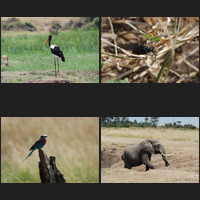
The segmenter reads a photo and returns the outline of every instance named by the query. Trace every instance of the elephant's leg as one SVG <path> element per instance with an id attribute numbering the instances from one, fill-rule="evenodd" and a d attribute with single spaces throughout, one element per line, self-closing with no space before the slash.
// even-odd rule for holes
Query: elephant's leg
<path id="1" fill-rule="evenodd" d="M 146 165 L 146 171 L 150 170 L 148 169 L 150 168 L 151 169 L 155 169 L 153 165 L 152 166 L 151 162 L 147 162 L 145 163 L 146 162 L 142 163 Z"/>
<path id="2" fill-rule="evenodd" d="M 149 159 L 149 163 L 151 160 L 151 154 L 148 155 Z M 148 171 L 150 167 L 147 165 L 146 166 L 146 171 Z"/>
<path id="3" fill-rule="evenodd" d="M 149 168 L 146 164 L 146 171 L 150 170 L 149 169 Z"/>
<path id="4" fill-rule="evenodd" d="M 124 168 L 132 169 L 130 168 L 132 168 L 130 164 L 129 163 L 125 163 Z"/>
<path id="5" fill-rule="evenodd" d="M 166 157 L 162 155 L 163 160 L 164 160 L 166 168 L 168 165 L 169 167 L 169 164 L 166 158 L 164 158 Z"/>
<path id="6" fill-rule="evenodd" d="M 142 158 L 142 163 L 146 165 L 146 171 L 148 171 L 150 169 L 154 169 L 154 167 L 150 161 L 151 161 L 151 154 L 143 154 L 141 158 Z"/>

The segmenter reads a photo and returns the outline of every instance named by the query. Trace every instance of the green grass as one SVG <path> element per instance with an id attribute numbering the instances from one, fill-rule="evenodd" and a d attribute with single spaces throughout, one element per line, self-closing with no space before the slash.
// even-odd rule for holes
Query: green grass
<path id="1" fill-rule="evenodd" d="M 54 63 L 49 46 L 44 44 L 47 40 L 48 34 L 44 33 L 13 32 L 2 32 L 1 43 L 1 55 L 6 54 L 9 58 L 9 67 L 3 67 L 1 71 L 34 71 L 39 70 L 43 71 L 54 70 Z M 99 30 L 73 30 L 68 32 L 60 32 L 57 36 L 53 36 L 52 40 L 52 44 L 57 44 L 61 49 L 66 59 L 64 63 L 60 61 L 60 70 L 68 70 L 66 71 L 80 70 L 99 71 Z"/>
<path id="2" fill-rule="evenodd" d="M 38 175 L 39 172 L 33 171 L 27 168 L 28 169 L 21 169 L 11 165 L 10 162 L 7 162 L 2 165 L 3 172 L 1 176 L 1 182 L 4 183 L 39 183 L 40 181 L 40 179 Z M 8 170 L 3 170 L 6 168 Z"/>

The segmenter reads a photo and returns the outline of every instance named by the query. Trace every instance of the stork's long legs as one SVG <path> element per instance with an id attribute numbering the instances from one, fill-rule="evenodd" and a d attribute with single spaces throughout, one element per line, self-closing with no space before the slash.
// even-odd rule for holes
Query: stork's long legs
<path id="1" fill-rule="evenodd" d="M 56 68 L 56 60 L 54 56 L 54 60 L 55 70 L 55 77 L 57 77 Z"/>
<path id="2" fill-rule="evenodd" d="M 59 71 L 59 60 L 57 56 L 58 68 L 58 73 Z"/>
<path id="3" fill-rule="evenodd" d="M 56 64 L 56 58 L 54 56 L 54 60 L 55 70 L 55 77 L 57 77 Z M 59 73 L 59 60 L 57 56 L 57 60 L 58 70 Z"/>

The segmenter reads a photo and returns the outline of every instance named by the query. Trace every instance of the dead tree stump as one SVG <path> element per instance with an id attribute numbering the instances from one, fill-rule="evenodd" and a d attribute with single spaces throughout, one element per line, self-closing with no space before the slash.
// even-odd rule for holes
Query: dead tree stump
<path id="1" fill-rule="evenodd" d="M 56 158 L 54 156 L 50 156 L 49 159 L 46 154 L 40 149 L 39 150 L 39 159 L 40 157 L 39 166 L 39 171 L 41 182 L 42 183 L 66 183 L 66 179 L 65 181 L 64 177 L 57 168 L 56 165 Z"/>

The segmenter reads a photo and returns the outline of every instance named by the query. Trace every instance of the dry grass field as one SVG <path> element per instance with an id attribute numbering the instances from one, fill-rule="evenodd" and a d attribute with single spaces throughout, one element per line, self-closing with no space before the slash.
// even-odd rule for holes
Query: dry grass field
<path id="1" fill-rule="evenodd" d="M 27 21 L 32 24 L 36 27 L 38 31 L 42 32 L 45 31 L 43 32 L 49 31 L 49 29 L 53 22 L 58 22 L 62 25 L 63 25 L 68 21 L 72 19 L 74 19 L 74 17 L 66 17 L 68 18 L 64 17 L 16 17 L 22 22 L 27 22 Z M 1 17 L 2 20 L 7 20 L 11 17 Z M 76 17 L 76 20 L 78 20 L 82 17 Z"/>
<path id="2" fill-rule="evenodd" d="M 58 168 L 68 183 L 80 183 L 84 182 L 88 183 L 95 182 L 99 182 L 99 118 L 79 117 L 72 118 L 64 117 L 59 118 L 55 117 L 1 117 L 1 183 L 40 183 L 38 164 L 39 159 L 37 149 L 24 163 L 23 161 L 29 152 L 29 148 L 33 145 L 35 141 L 39 139 L 40 135 L 44 134 L 48 135 L 46 145 L 42 148 L 49 158 L 49 156 L 56 156 L 56 163 Z"/>
<path id="3" fill-rule="evenodd" d="M 101 135 L 101 182 L 104 183 L 199 183 L 199 130 L 181 130 L 169 129 L 137 128 L 102 128 Z M 160 154 L 152 154 L 152 163 L 156 169 L 145 172 L 145 166 L 143 165 L 136 167 L 134 167 L 130 170 L 124 168 L 124 164 L 121 159 L 121 155 L 125 147 L 131 144 L 139 143 L 145 139 L 159 139 L 165 147 L 167 155 L 173 153 L 173 156 L 168 159 L 170 165 L 166 168 L 165 165 Z"/>

